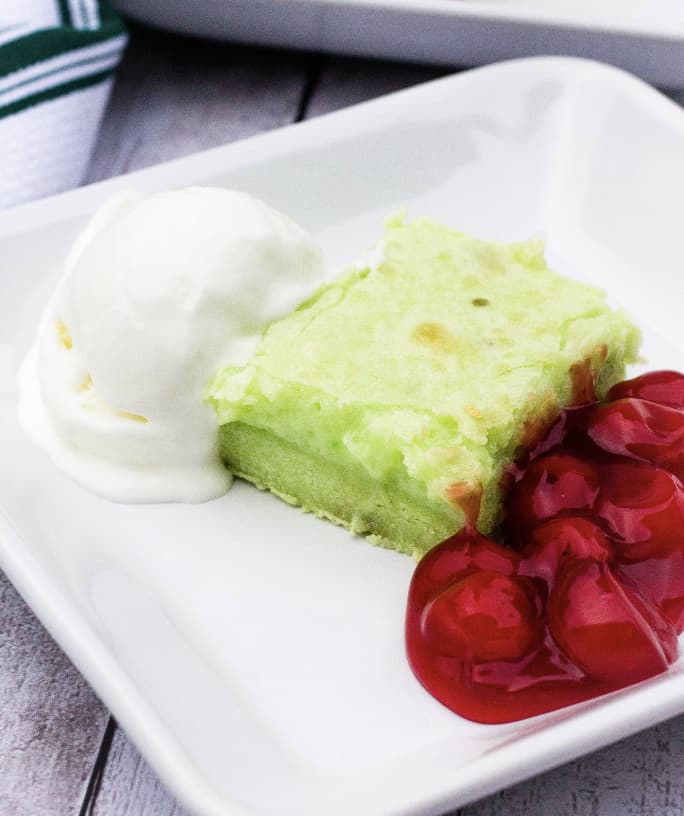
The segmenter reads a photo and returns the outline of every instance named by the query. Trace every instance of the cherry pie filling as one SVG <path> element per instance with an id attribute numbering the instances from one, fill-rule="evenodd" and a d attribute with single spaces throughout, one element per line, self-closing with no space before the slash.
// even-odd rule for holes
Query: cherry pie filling
<path id="1" fill-rule="evenodd" d="M 501 723 L 537 715 L 615 690 L 663 672 L 677 657 L 677 637 L 684 627 L 684 374 L 659 370 L 613 386 L 605 401 L 567 409 L 512 474 L 513 483 L 506 505 L 505 546 L 481 535 L 471 523 L 429 552 L 418 565 L 409 590 L 406 621 L 406 652 L 414 673 L 429 692 L 454 712 L 478 722 Z"/>

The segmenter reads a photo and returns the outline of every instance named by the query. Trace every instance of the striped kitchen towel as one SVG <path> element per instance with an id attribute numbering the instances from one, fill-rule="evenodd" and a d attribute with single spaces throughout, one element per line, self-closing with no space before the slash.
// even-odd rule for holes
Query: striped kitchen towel
<path id="1" fill-rule="evenodd" d="M 127 39 L 121 19 L 102 0 L 0 0 L 0 188 L 0 209 L 77 186 L 85 174 L 111 87 L 113 73 L 121 58 Z"/>

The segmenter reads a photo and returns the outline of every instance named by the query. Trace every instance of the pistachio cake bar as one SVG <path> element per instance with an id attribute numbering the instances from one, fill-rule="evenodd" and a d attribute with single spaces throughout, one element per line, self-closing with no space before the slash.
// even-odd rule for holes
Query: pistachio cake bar
<path id="1" fill-rule="evenodd" d="M 396 217 L 386 225 L 383 258 L 377 265 L 352 269 L 321 289 L 292 314 L 270 325 L 248 365 L 220 370 L 209 385 L 207 395 L 221 422 L 220 445 L 225 464 L 235 473 L 291 503 L 368 536 L 375 543 L 418 556 L 461 527 L 467 514 L 475 514 L 480 531 L 491 535 L 499 522 L 504 471 L 523 448 L 540 435 L 563 407 L 606 392 L 636 356 L 640 334 L 623 313 L 609 309 L 601 290 L 567 279 L 547 268 L 541 241 L 507 244 L 474 239 L 426 218 L 408 222 Z"/>

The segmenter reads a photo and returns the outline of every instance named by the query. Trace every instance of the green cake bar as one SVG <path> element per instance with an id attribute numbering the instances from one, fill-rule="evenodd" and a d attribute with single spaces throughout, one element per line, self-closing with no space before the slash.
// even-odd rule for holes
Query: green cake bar
<path id="1" fill-rule="evenodd" d="M 640 334 L 622 312 L 610 310 L 601 291 L 565 278 L 547 268 L 540 241 L 506 245 L 474 239 L 425 218 L 406 223 L 397 217 L 386 225 L 383 260 L 377 267 L 352 269 L 319 291 L 292 314 L 269 325 L 252 360 L 245 367 L 221 369 L 208 386 L 208 398 L 221 421 L 220 444 L 225 463 L 236 474 L 298 506 L 368 536 L 373 542 L 418 556 L 463 526 L 465 514 L 479 505 L 478 528 L 491 535 L 500 519 L 503 471 L 547 426 L 562 407 L 585 398 L 594 385 L 599 396 L 623 376 L 625 363 L 635 360 Z"/>

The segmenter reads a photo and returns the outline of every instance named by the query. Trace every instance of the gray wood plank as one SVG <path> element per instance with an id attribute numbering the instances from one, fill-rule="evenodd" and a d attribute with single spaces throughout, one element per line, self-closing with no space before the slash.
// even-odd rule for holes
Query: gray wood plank
<path id="1" fill-rule="evenodd" d="M 458 816 L 550 816 L 676 816 L 684 813 L 684 778 L 680 770 L 684 764 L 684 717 L 678 717 L 595 753 L 586 756 L 555 770 L 508 789 L 459 811 Z"/>
<path id="2" fill-rule="evenodd" d="M 121 729 L 119 729 L 114 737 L 95 801 L 88 812 L 88 816 L 190 816 L 167 790 Z"/>
<path id="3" fill-rule="evenodd" d="M 108 714 L 84 680 L 31 612 L 4 575 L 0 572 L 0 815 L 5 816 L 70 816 L 79 812 L 95 757 L 105 728 Z"/>
<path id="4" fill-rule="evenodd" d="M 160 35 L 134 29 L 129 47 L 119 70 L 98 141 L 84 183 L 100 180 L 242 138 L 292 122 L 296 118 L 312 57 L 271 50 L 258 50 Z"/>
<path id="5" fill-rule="evenodd" d="M 611 746 L 453 812 L 451 816 L 600 816 L 680 816 L 684 811 L 684 780 L 680 771 L 684 761 L 684 717 L 679 717 Z M 122 732 L 117 731 L 92 816 L 189 816 L 168 791 Z"/>
<path id="6" fill-rule="evenodd" d="M 445 75 L 447 70 L 430 66 L 388 62 L 375 60 L 331 57 L 323 61 L 320 75 L 312 91 L 304 118 L 310 118 L 361 102 Z"/>

